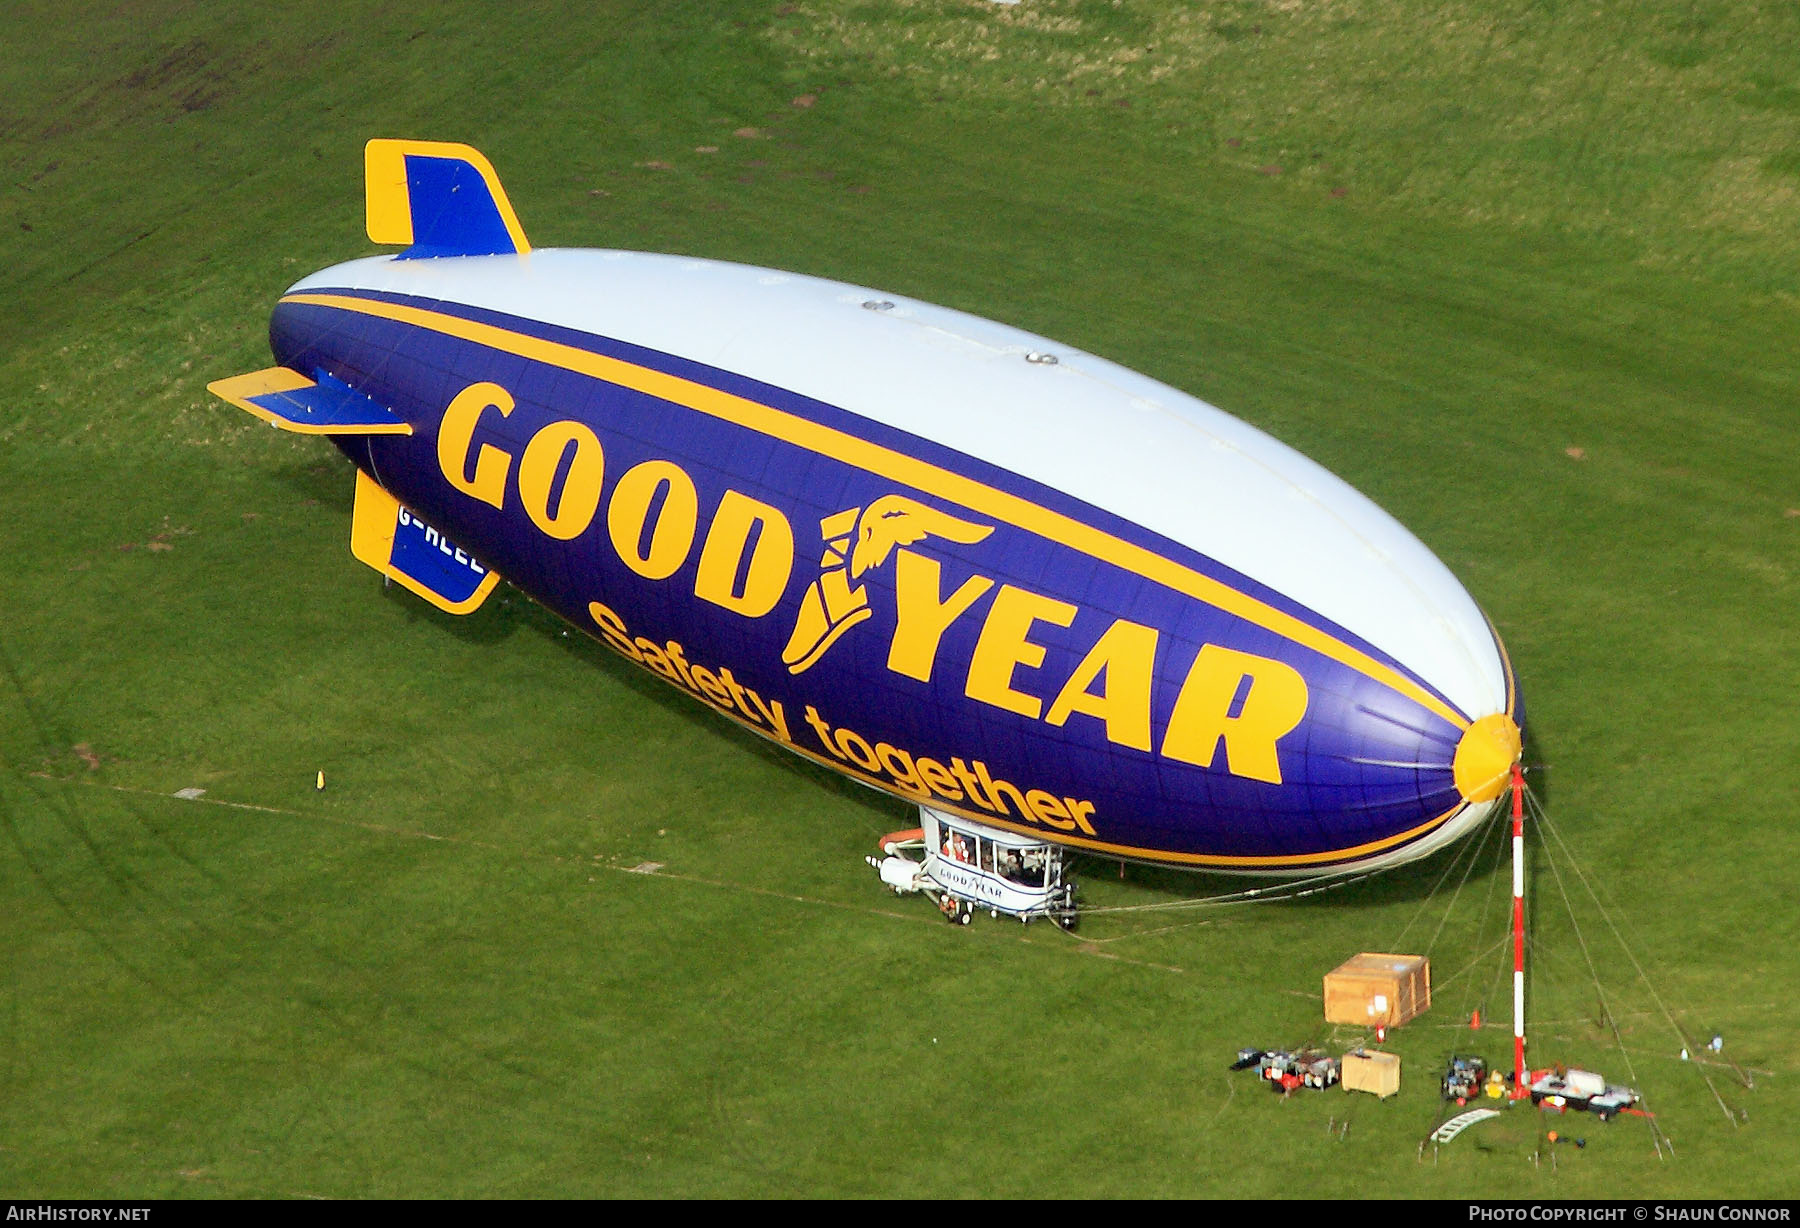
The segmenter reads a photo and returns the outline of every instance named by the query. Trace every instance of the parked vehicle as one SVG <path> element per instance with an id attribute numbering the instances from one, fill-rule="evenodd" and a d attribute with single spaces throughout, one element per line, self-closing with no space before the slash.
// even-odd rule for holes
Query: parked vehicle
<path id="1" fill-rule="evenodd" d="M 1602 1075 L 1590 1071 L 1571 1069 L 1538 1072 L 1529 1088 L 1533 1105 L 1548 1105 L 1561 1111 L 1574 1110 L 1591 1112 L 1604 1121 L 1637 1104 L 1641 1098 L 1636 1090 L 1625 1086 L 1609 1084 Z"/>

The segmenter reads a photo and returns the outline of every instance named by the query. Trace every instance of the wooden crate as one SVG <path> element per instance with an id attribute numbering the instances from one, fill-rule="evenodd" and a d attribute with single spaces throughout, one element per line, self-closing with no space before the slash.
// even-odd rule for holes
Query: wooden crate
<path id="1" fill-rule="evenodd" d="M 1344 1088 L 1348 1091 L 1366 1091 L 1385 1098 L 1398 1092 L 1400 1084 L 1400 1059 L 1397 1054 L 1366 1050 L 1347 1053 L 1342 1060 L 1341 1076 Z"/>
<path id="2" fill-rule="evenodd" d="M 1373 953 L 1360 953 L 1324 977 L 1324 1011 L 1327 1022 L 1374 1027 L 1395 1027 L 1425 1012 L 1430 1006 L 1430 961 L 1422 956 Z"/>

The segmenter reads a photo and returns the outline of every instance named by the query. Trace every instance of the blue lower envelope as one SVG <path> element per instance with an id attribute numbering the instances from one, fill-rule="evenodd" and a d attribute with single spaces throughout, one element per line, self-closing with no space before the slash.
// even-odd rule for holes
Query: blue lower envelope
<path id="1" fill-rule="evenodd" d="M 469 614 L 478 608 L 501 579 L 497 573 L 485 567 L 402 504 L 365 473 L 358 470 L 353 514 L 352 551 L 357 559 L 449 613 Z"/>

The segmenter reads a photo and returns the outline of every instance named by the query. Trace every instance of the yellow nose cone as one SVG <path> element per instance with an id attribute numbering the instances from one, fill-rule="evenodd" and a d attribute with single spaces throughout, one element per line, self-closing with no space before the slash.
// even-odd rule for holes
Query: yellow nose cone
<path id="1" fill-rule="evenodd" d="M 1518 725 L 1506 714 L 1498 713 L 1478 719 L 1466 730 L 1457 747 L 1453 763 L 1454 780 L 1460 794 L 1469 803 L 1492 801 L 1504 792 L 1509 782 L 1511 767 L 1521 758 L 1522 736 Z"/>

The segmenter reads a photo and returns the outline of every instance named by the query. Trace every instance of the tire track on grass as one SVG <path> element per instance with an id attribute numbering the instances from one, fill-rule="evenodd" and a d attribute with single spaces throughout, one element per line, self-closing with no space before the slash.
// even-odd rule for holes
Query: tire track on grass
<path id="1" fill-rule="evenodd" d="M 276 1015 L 246 1018 L 232 992 L 247 969 L 259 966 L 285 946 L 315 967 L 283 995 L 353 1055 L 336 1061 L 392 1063 L 409 1072 L 415 1086 L 395 1098 L 410 1116 L 425 1122 L 440 1107 L 446 1083 L 500 1111 L 520 1082 L 541 1088 L 553 1080 L 502 1050 L 473 1043 L 437 1022 L 428 1009 L 406 1002 L 403 1029 L 410 1037 L 432 1037 L 442 1058 L 434 1062 L 421 1045 L 395 1045 L 392 1012 L 403 1003 L 379 993 L 354 993 L 349 1003 L 331 999 L 344 988 L 370 984 L 370 964 L 265 913 L 238 884 L 201 863 L 147 815 L 141 797 L 169 798 L 153 791 L 30 770 L 0 746 L 0 826 L 39 896 L 111 966 L 155 1001 L 213 1033 L 226 1047 L 210 1057 L 262 1069 L 279 1083 L 287 1081 L 300 1103 L 286 1124 L 268 1127 L 276 1137 L 295 1138 L 323 1124 L 327 1135 L 341 1137 L 343 1109 L 335 1109 L 331 1082 L 307 1077 L 303 1069 L 330 1040 L 294 1052 L 281 1049 L 284 1034 L 306 1036 L 308 1026 Z M 211 886 L 226 921 L 198 919 L 189 904 L 114 857 L 64 789 L 73 785 L 97 789 L 121 798 L 121 811 L 170 856 L 193 868 Z M 22 718 L 22 730 L 40 759 L 54 764 L 70 744 L 64 730 L 33 701 L 14 658 L 0 641 L 0 718 L 10 710 Z M 93 900 L 83 877 L 93 875 L 110 901 L 142 918 L 147 934 L 138 946 L 156 951 L 156 960 L 145 958 L 118 936 L 119 920 Z M 22 992 L 18 959 L 10 959 L 11 1022 L 7 1043 L 9 1071 L 21 1069 L 17 1013 Z M 51 818 L 50 840 L 34 839 L 33 810 Z M 243 803 L 218 803 L 242 810 L 297 814 Z M 79 865 L 59 856 L 62 849 L 78 853 Z M 204 994 L 183 986 L 207 986 Z"/>
<path id="2" fill-rule="evenodd" d="M 53 815 L 59 827 L 73 837 L 122 902 L 128 902 L 141 914 L 147 914 L 142 898 L 133 898 L 134 890 L 154 895 L 142 879 L 111 864 L 74 808 L 45 795 L 45 791 L 32 788 L 22 767 L 13 763 L 0 746 L 0 821 L 24 868 L 43 897 L 110 962 L 132 979 L 158 996 L 181 1007 L 192 1007 L 191 999 L 170 986 L 137 961 L 127 956 L 108 930 L 78 907 L 69 886 L 57 878 L 49 861 L 28 842 L 19 798 L 10 786 L 17 781 Z M 54 760 L 52 731 L 49 719 L 37 709 L 4 642 L 0 642 L 0 672 L 39 752 Z"/>
<path id="3" fill-rule="evenodd" d="M 584 858 L 513 847 L 471 837 L 447 835 L 389 823 L 205 797 L 180 798 L 170 793 L 103 782 L 47 776 L 43 779 L 80 787 L 96 788 L 203 806 L 208 805 L 269 814 L 310 823 L 333 824 L 400 839 L 433 841 L 516 858 L 521 857 L 585 872 L 598 871 L 683 884 L 932 927 L 943 926 L 936 913 L 905 912 L 776 889 L 745 882 L 672 871 L 658 863 L 635 857 Z M 1022 931 L 1015 939 L 1036 949 L 1058 949 L 1078 955 L 1185 975 L 1188 970 L 1180 966 L 1130 957 L 1100 948 L 1098 944 L 1141 935 L 1132 933 L 1102 940 L 1068 935 L 1058 928 L 1055 933 L 1069 938 L 1067 943 L 1034 942 Z M 1172 926 L 1150 932 L 1154 934 L 1184 926 Z"/>

